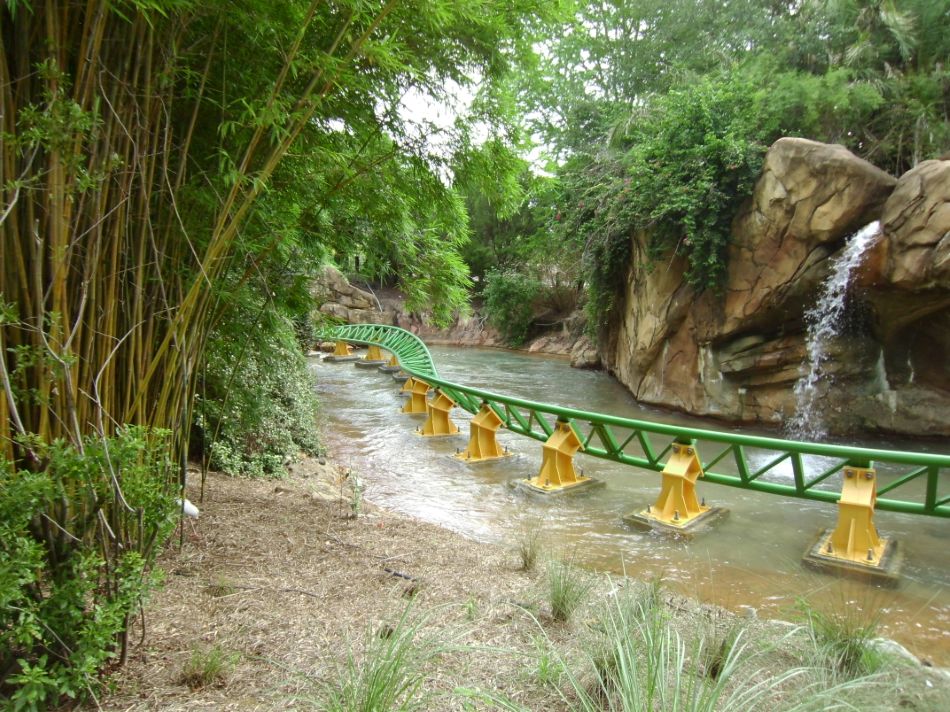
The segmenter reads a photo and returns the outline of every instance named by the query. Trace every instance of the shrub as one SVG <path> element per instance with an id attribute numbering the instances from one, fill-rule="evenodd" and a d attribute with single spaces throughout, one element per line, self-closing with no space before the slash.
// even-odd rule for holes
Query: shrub
<path id="1" fill-rule="evenodd" d="M 508 270 L 502 271 L 490 270 L 485 278 L 484 295 L 486 312 L 490 323 L 498 330 L 507 343 L 513 346 L 521 345 L 528 337 L 534 317 L 534 306 L 542 291 L 542 286 L 539 280 L 519 272 Z"/>
<path id="2" fill-rule="evenodd" d="M 59 441 L 47 445 L 32 437 L 29 446 L 46 466 L 41 472 L 17 471 L 11 464 L 0 462 L 0 672 L 0 688 L 9 693 L 12 709 L 44 709 L 57 703 L 61 697 L 79 698 L 95 686 L 99 670 L 124 649 L 129 620 L 157 580 L 150 564 L 175 523 L 177 477 L 163 453 L 167 452 L 164 435 L 129 427 L 108 440 L 88 438 L 80 449 Z"/>
<path id="3" fill-rule="evenodd" d="M 229 673 L 236 663 L 238 656 L 233 653 L 227 653 L 220 646 L 216 645 L 208 649 L 194 648 L 179 677 L 179 683 L 186 685 L 192 690 L 197 690 L 211 686 L 221 687 L 225 684 Z"/>
<path id="4" fill-rule="evenodd" d="M 878 621 L 875 617 L 868 617 L 865 612 L 843 603 L 840 610 L 821 611 L 803 600 L 798 605 L 803 615 L 814 646 L 818 664 L 826 666 L 834 676 L 839 676 L 845 679 L 854 679 L 874 673 L 881 667 L 882 661 L 881 655 L 871 642 L 877 637 Z"/>
<path id="5" fill-rule="evenodd" d="M 204 452 L 210 467 L 232 474 L 258 477 L 281 475 L 284 471 L 284 465 L 302 451 L 313 454 L 320 448 L 315 425 L 317 404 L 314 385 L 291 321 L 287 317 L 263 317 L 250 329 L 219 330 L 209 345 L 207 359 L 196 404 L 195 431 L 192 438 L 193 450 Z"/>
<path id="6" fill-rule="evenodd" d="M 363 655 L 359 657 L 351 650 L 344 661 L 339 665 L 334 676 L 321 686 L 318 700 L 313 701 L 319 709 L 331 712 L 368 712 L 378 710 L 390 710 L 397 712 L 430 708 L 427 704 L 427 695 L 423 688 L 426 664 L 441 653 L 441 647 L 433 640 L 419 639 L 420 629 L 425 622 L 424 617 L 412 616 L 408 606 L 395 626 L 387 625 L 377 631 L 368 631 Z"/>
<path id="7" fill-rule="evenodd" d="M 533 526 L 527 526 L 521 531 L 517 549 L 522 571 L 534 571 L 541 549 L 541 543 L 540 536 L 541 532 L 540 523 L 537 523 Z"/>

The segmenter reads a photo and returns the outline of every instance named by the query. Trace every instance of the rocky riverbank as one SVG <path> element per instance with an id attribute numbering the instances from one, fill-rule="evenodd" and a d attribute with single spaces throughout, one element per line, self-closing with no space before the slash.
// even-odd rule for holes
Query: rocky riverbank
<path id="1" fill-rule="evenodd" d="M 406 311 L 403 297 L 397 290 L 389 289 L 375 291 L 367 283 L 361 287 L 351 283 L 334 267 L 325 267 L 314 282 L 313 293 L 319 307 L 319 313 L 349 323 L 373 323 L 394 325 L 411 331 L 430 344 L 499 348 L 508 348 L 499 334 L 476 309 L 473 314 L 456 316 L 455 321 L 447 328 L 436 328 L 421 315 Z M 577 311 L 526 343 L 522 349 L 531 353 L 543 353 L 570 357 L 572 366 L 580 368 L 600 368 L 601 362 L 597 348 L 586 334 L 586 322 L 582 312 Z"/>
<path id="2" fill-rule="evenodd" d="M 927 160 L 896 179 L 839 146 L 783 137 L 770 148 L 754 192 L 733 220 L 727 271 L 721 290 L 696 291 L 686 280 L 686 260 L 671 254 L 658 269 L 648 255 L 649 234 L 634 234 L 621 305 L 601 350 L 606 367 L 643 403 L 673 407 L 695 415 L 781 426 L 801 408 L 796 385 L 808 368 L 813 326 L 809 316 L 850 237 L 872 221 L 880 221 L 880 231 L 864 255 L 858 278 L 851 282 L 842 325 L 829 331 L 813 401 L 820 403 L 813 416 L 832 434 L 875 431 L 934 437 L 950 435 L 950 372 L 946 358 L 950 340 L 950 160 Z"/>

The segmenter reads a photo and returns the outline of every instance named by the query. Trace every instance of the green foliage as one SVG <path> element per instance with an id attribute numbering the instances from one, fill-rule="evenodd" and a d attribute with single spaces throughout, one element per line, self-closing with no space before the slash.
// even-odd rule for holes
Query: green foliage
<path id="1" fill-rule="evenodd" d="M 529 168 L 523 166 L 517 177 L 517 189 L 511 189 L 522 198 L 517 206 L 506 204 L 499 206 L 491 190 L 487 191 L 478 186 L 466 186 L 466 202 L 472 234 L 468 243 L 463 246 L 462 254 L 473 276 L 478 282 L 476 288 L 483 289 L 487 272 L 511 270 L 522 271 L 532 270 L 538 273 L 551 275 L 560 282 L 573 283 L 578 275 L 577 260 L 572 260 L 570 251 L 565 251 L 550 227 L 556 214 L 557 183 L 553 178 L 534 175 Z"/>
<path id="2" fill-rule="evenodd" d="M 550 561 L 548 567 L 547 575 L 548 593 L 548 599 L 551 609 L 552 618 L 557 621 L 568 621 L 583 602 L 591 588 L 591 584 L 582 571 L 569 562 L 557 561 Z"/>
<path id="3" fill-rule="evenodd" d="M 624 158 L 627 177 L 619 197 L 634 218 L 629 223 L 634 230 L 651 232 L 651 249 L 659 256 L 675 252 L 685 256 L 689 264 L 686 274 L 687 282 L 698 288 L 717 287 L 723 276 L 731 220 L 741 200 L 749 195 L 760 170 L 769 135 L 774 133 L 773 127 L 765 124 L 756 97 L 756 87 L 740 79 L 727 78 L 723 81 L 701 81 L 672 91 L 657 101 L 635 127 L 630 149 Z"/>
<path id="4" fill-rule="evenodd" d="M 205 452 L 210 467 L 235 475 L 258 477 L 282 475 L 287 463 L 295 459 L 301 451 L 315 455 L 319 447 L 315 421 L 317 404 L 313 381 L 290 320 L 267 311 L 247 313 L 247 321 L 225 322 L 209 342 L 206 365 L 196 406 L 196 432 L 192 439 L 193 445 Z"/>
<path id="5" fill-rule="evenodd" d="M 483 293 L 486 313 L 490 322 L 502 335 L 506 342 L 513 346 L 521 345 L 528 336 L 535 314 L 535 303 L 541 294 L 542 288 L 540 281 L 520 272 L 512 271 L 491 271 L 486 275 Z"/>
<path id="6" fill-rule="evenodd" d="M 316 707 L 329 712 L 375 712 L 380 709 L 401 712 L 428 708 L 427 697 L 422 688 L 425 677 L 424 666 L 441 651 L 435 641 L 420 638 L 420 629 L 425 619 L 411 615 L 411 607 L 407 607 L 395 626 L 385 625 L 382 629 L 367 631 L 365 646 L 360 654 L 350 650 L 332 678 L 322 685 Z"/>
<path id="7" fill-rule="evenodd" d="M 225 685 L 229 674 L 238 660 L 238 655 L 234 653 L 229 653 L 217 644 L 208 648 L 195 647 L 190 657 L 184 666 L 179 677 L 179 682 L 187 686 L 192 690 L 197 690 L 211 686 L 220 687 Z"/>
<path id="8" fill-rule="evenodd" d="M 718 287 L 725 272 L 725 257 L 731 220 L 740 202 L 749 194 L 760 169 L 768 138 L 776 133 L 767 113 L 763 113 L 757 85 L 736 75 L 716 81 L 705 79 L 691 82 L 655 99 L 649 106 L 628 119 L 613 141 L 623 147 L 601 156 L 575 159 L 566 180 L 563 232 L 582 235 L 588 283 L 588 309 L 592 325 L 602 326 L 614 308 L 614 300 L 632 259 L 632 236 L 639 232 L 649 236 L 649 259 L 669 261 L 675 254 L 687 260 L 686 280 L 698 289 Z"/>
<path id="9" fill-rule="evenodd" d="M 13 709 L 46 709 L 63 697 L 78 698 L 96 686 L 98 669 L 118 653 L 129 620 L 157 580 L 150 563 L 175 524 L 174 478 L 164 455 L 164 437 L 130 427 L 107 441 L 88 437 L 81 451 L 60 441 L 47 445 L 34 438 L 29 445 L 47 464 L 41 472 L 16 471 L 7 463 L 0 463 L 0 670 L 6 671 L 0 684 L 9 690 Z M 110 533 L 101 546 L 96 536 L 102 527 Z"/>

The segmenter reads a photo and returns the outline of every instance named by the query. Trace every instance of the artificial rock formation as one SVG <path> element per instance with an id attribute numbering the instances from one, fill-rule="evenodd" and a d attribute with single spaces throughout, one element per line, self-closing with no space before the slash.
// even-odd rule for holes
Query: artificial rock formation
<path id="1" fill-rule="evenodd" d="M 349 283 L 345 276 L 333 267 L 325 267 L 315 279 L 311 291 L 318 306 L 319 314 L 339 319 L 347 323 L 375 323 L 399 326 L 416 334 L 430 344 L 439 344 L 484 347 L 506 347 L 505 343 L 498 331 L 490 326 L 484 316 L 477 313 L 457 314 L 451 324 L 444 328 L 434 327 L 425 316 L 407 311 L 402 296 L 390 289 L 377 295 L 360 289 Z M 596 347 L 583 335 L 586 323 L 582 313 L 576 312 L 560 322 L 558 328 L 549 330 L 524 346 L 530 352 L 571 356 L 572 365 L 583 368 L 597 368 L 600 363 Z"/>
<path id="2" fill-rule="evenodd" d="M 853 233 L 872 220 L 882 219 L 883 233 L 860 280 L 850 300 L 851 321 L 844 335 L 828 347 L 831 357 L 822 377 L 824 418 L 832 432 L 856 427 L 928 434 L 950 434 L 950 374 L 946 354 L 950 352 L 950 315 L 948 311 L 950 259 L 950 162 L 928 160 L 898 181 L 840 147 L 787 137 L 772 145 L 753 195 L 734 220 L 727 279 L 722 293 L 696 295 L 684 280 L 685 264 L 676 257 L 648 267 L 645 235 L 635 235 L 623 310 L 602 347 L 605 364 L 641 401 L 736 421 L 783 423 L 797 408 L 793 390 L 807 361 L 805 311 L 815 303 L 819 286 L 828 275 L 828 263 Z"/>
<path id="3" fill-rule="evenodd" d="M 409 330 L 431 343 L 458 344 L 473 346 L 502 346 L 502 340 L 496 331 L 486 326 L 483 319 L 477 315 L 457 315 L 453 324 L 444 329 L 435 328 L 421 315 L 408 312 L 401 297 L 390 293 L 377 295 L 354 286 L 337 269 L 328 266 L 324 268 L 314 281 L 311 290 L 318 308 L 319 314 L 335 318 L 347 323 L 371 323 L 393 325 Z"/>
<path id="4" fill-rule="evenodd" d="M 933 160 L 923 162 L 902 176 L 884 207 L 882 221 L 884 237 L 873 251 L 861 277 L 861 284 L 872 307 L 875 334 L 881 346 L 883 383 L 876 400 L 886 403 L 887 408 L 874 413 L 875 401 L 860 403 L 863 417 L 880 421 L 890 429 L 947 432 L 950 404 L 950 160 Z"/>

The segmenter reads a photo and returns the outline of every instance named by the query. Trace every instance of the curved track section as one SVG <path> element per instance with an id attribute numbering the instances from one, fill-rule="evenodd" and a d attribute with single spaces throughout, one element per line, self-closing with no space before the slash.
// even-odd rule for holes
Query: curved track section
<path id="1" fill-rule="evenodd" d="M 441 379 L 426 345 L 414 334 L 395 326 L 366 324 L 331 327 L 322 331 L 323 338 L 367 345 L 374 344 L 394 354 L 405 372 L 442 391 L 464 409 L 475 414 L 485 402 L 501 417 L 506 429 L 544 442 L 554 431 L 557 420 L 568 421 L 580 436 L 587 455 L 654 471 L 662 471 L 674 443 L 692 442 L 701 456 L 705 481 L 772 494 L 835 503 L 840 499 L 840 489 L 831 479 L 846 467 L 876 467 L 887 473 L 878 486 L 876 509 L 950 518 L 950 455 L 882 450 L 817 443 L 809 443 L 678 426 L 600 414 L 529 401 L 466 386 Z"/>

